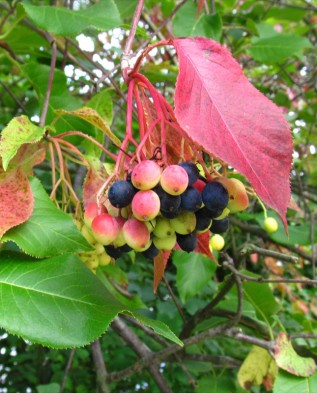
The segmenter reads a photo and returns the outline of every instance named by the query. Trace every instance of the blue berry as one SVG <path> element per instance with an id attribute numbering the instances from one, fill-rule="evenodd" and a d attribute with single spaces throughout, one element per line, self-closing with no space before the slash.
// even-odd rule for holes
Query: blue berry
<path id="1" fill-rule="evenodd" d="M 211 232 L 216 234 L 220 234 L 226 232 L 228 228 L 229 224 L 229 220 L 226 216 L 226 218 L 219 220 L 213 220 L 210 229 Z"/>
<path id="2" fill-rule="evenodd" d="M 215 181 L 207 183 L 202 192 L 202 198 L 203 202 L 207 208 L 211 211 L 217 211 L 222 210 L 228 205 L 229 199 L 229 195 L 227 190 L 221 183 Z"/>
<path id="3" fill-rule="evenodd" d="M 136 192 L 135 188 L 133 186 L 129 181 L 124 180 L 121 180 L 114 182 L 111 186 L 108 193 L 108 198 L 111 204 L 116 207 L 118 208 L 122 208 L 129 205 L 131 202 Z"/>
<path id="4" fill-rule="evenodd" d="M 199 209 L 200 209 L 202 202 L 202 197 L 200 193 L 195 187 L 189 186 L 181 196 L 181 207 L 182 209 L 190 211 L 195 212 Z"/>
<path id="5" fill-rule="evenodd" d="M 185 235 L 183 235 L 177 234 L 177 242 L 180 248 L 185 251 L 189 252 L 194 251 L 197 245 L 197 237 L 195 232 L 192 232 L 192 233 Z"/>
<path id="6" fill-rule="evenodd" d="M 192 186 L 191 185 L 196 182 L 199 176 L 199 171 L 196 165 L 192 162 L 186 162 L 188 161 L 178 164 L 187 172 L 189 180 L 189 181 L 188 185 Z"/>

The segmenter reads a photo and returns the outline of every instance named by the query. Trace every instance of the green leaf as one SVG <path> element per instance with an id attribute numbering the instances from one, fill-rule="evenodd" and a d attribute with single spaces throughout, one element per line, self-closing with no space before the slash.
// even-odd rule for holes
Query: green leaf
<path id="1" fill-rule="evenodd" d="M 243 283 L 243 291 L 245 298 L 248 302 L 252 304 L 256 312 L 258 318 L 264 321 L 268 324 L 270 324 L 270 317 L 276 313 L 279 309 L 279 305 L 276 301 L 274 297 L 273 293 L 269 285 L 265 283 L 259 283 L 250 281 Z M 243 271 L 243 273 L 253 277 L 261 277 L 248 271 Z"/>
<path id="2" fill-rule="evenodd" d="M 23 6 L 29 18 L 38 26 L 54 34 L 64 36 L 75 35 L 80 33 L 89 28 L 93 28 L 100 31 L 106 31 L 118 26 L 121 24 L 121 20 L 119 12 L 113 0 L 102 0 L 98 3 L 79 11 L 73 11 L 63 7 L 43 6 L 35 6 L 23 3 Z"/>
<path id="3" fill-rule="evenodd" d="M 73 252 L 86 251 L 91 251 L 92 247 L 90 245 L 80 233 L 71 217 L 57 208 L 49 198 L 38 179 L 34 178 L 31 181 L 31 186 L 34 197 L 34 209 L 30 218 L 24 223 L 9 230 L 4 236 L 2 241 L 13 241 L 26 253 L 39 258 L 54 256 Z"/>
<path id="4" fill-rule="evenodd" d="M 30 143 L 35 143 L 39 141 L 42 137 L 45 132 L 45 128 L 36 126 L 29 120 L 27 116 L 21 116 L 13 118 L 7 126 L 3 129 L 1 134 L 0 149 L 0 155 L 2 158 L 2 162 L 4 170 L 6 170 L 10 161 L 16 154 L 18 150 L 23 144 Z"/>
<path id="5" fill-rule="evenodd" d="M 191 35 L 198 36 L 203 36 L 219 41 L 222 35 L 222 22 L 221 18 L 219 14 L 214 14 L 210 15 L 203 15 L 198 19 L 197 24 L 195 24 L 193 31 Z"/>
<path id="6" fill-rule="evenodd" d="M 296 8 L 288 7 L 280 7 L 276 6 L 270 8 L 266 14 L 265 19 L 273 18 L 277 20 L 300 21 L 303 19 L 307 12 L 305 9 Z"/>
<path id="7" fill-rule="evenodd" d="M 137 4 L 137 0 L 114 0 L 115 3 L 118 9 L 122 19 L 128 18 L 132 18 Z"/>
<path id="8" fill-rule="evenodd" d="M 104 121 L 110 124 L 112 123 L 113 115 L 112 90 L 108 89 L 104 89 L 98 93 L 93 96 L 90 100 L 86 102 L 85 106 L 93 109 L 102 117 Z"/>
<path id="9" fill-rule="evenodd" d="M 144 325 L 151 328 L 152 329 L 158 334 L 181 346 L 183 346 L 184 345 L 182 341 L 174 334 L 166 324 L 158 320 L 156 320 L 146 317 L 139 313 L 133 312 L 131 312 L 132 316 L 139 322 Z"/>
<path id="10" fill-rule="evenodd" d="M 198 384 L 195 390 L 195 393 L 229 393 L 234 392 L 236 393 L 236 390 L 234 390 L 234 385 L 231 378 L 230 378 L 225 374 L 224 376 L 220 375 L 210 375 L 204 376 L 198 380 Z M 212 391 L 211 389 L 212 386 Z"/>
<path id="11" fill-rule="evenodd" d="M 57 383 L 49 383 L 51 384 L 41 385 L 36 386 L 37 392 L 40 393 L 59 393 L 60 391 L 60 385 Z"/>
<path id="12" fill-rule="evenodd" d="M 293 348 L 291 342 L 285 333 L 280 333 L 276 339 L 274 351 L 276 363 L 281 368 L 296 376 L 307 377 L 315 373 L 316 371 L 316 367 L 315 362 L 313 358 L 305 358 L 298 355 Z"/>
<path id="13" fill-rule="evenodd" d="M 312 47 L 308 39 L 297 35 L 293 35 L 279 34 L 280 35 L 273 36 L 266 38 L 255 38 L 251 46 L 249 47 L 248 52 L 254 59 L 260 62 L 268 64 L 272 64 L 282 62 L 288 58 L 292 56 L 300 54 L 303 49 Z"/>
<path id="14" fill-rule="evenodd" d="M 94 274 L 90 272 L 75 255 L 66 255 L 38 261 L 16 253 L 2 253 L 0 260 L 0 304 L 1 310 L 0 325 L 9 332 L 35 343 L 60 348 L 83 346 L 98 338 L 108 327 L 110 323 L 124 308 L 106 289 Z"/>
<path id="15" fill-rule="evenodd" d="M 317 373 L 308 378 L 303 378 L 295 376 L 286 372 L 280 371 L 274 384 L 273 393 L 313 393 L 317 392 Z"/>
<path id="16" fill-rule="evenodd" d="M 177 268 L 176 283 L 180 297 L 182 302 L 185 303 L 187 299 L 198 294 L 201 290 L 210 280 L 216 269 L 216 265 L 207 257 L 201 254 L 195 253 L 187 253 L 180 251 L 175 251 L 172 256 L 173 262 Z"/>
<path id="17" fill-rule="evenodd" d="M 219 14 L 207 15 L 202 14 L 196 19 L 197 11 L 197 5 L 193 2 L 187 2 L 175 15 L 173 22 L 173 32 L 175 36 L 203 36 L 217 40 L 221 39 L 222 29 L 222 22 L 221 18 Z"/>

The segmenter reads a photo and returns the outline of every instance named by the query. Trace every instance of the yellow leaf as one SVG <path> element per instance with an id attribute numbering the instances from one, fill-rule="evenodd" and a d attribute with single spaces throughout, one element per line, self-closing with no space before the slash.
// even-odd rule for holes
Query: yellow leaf
<path id="1" fill-rule="evenodd" d="M 277 366 L 274 359 L 270 355 L 267 350 L 257 346 L 253 346 L 251 350 L 247 356 L 239 370 L 238 375 L 238 381 L 241 387 L 248 390 L 253 386 L 259 386 L 265 382 L 271 381 L 273 382 L 277 374 L 278 370 Z"/>
<path id="2" fill-rule="evenodd" d="M 81 118 L 82 119 L 93 125 L 104 133 L 116 146 L 120 146 L 121 142 L 112 132 L 109 125 L 108 124 L 98 113 L 98 112 L 91 108 L 85 107 L 73 111 L 59 110 L 55 111 L 60 114 L 65 114 Z"/>

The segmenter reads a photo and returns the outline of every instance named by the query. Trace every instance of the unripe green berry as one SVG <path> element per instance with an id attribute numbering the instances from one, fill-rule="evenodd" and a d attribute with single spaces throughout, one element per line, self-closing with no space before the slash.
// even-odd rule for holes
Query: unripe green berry
<path id="1" fill-rule="evenodd" d="M 277 231 L 278 229 L 278 223 L 275 218 L 271 217 L 267 217 L 264 221 L 263 226 L 265 230 L 269 233 L 273 233 Z"/>

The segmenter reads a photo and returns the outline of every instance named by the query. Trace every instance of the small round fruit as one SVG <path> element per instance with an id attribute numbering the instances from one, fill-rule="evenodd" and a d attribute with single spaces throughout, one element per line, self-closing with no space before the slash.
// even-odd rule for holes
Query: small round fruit
<path id="1" fill-rule="evenodd" d="M 154 236 L 161 238 L 172 236 L 175 232 L 171 225 L 170 220 L 164 217 L 158 217 L 156 221 L 156 225 L 153 231 Z"/>
<path id="2" fill-rule="evenodd" d="M 96 216 L 92 222 L 91 227 L 92 233 L 95 239 L 100 243 L 104 245 L 107 245 L 113 242 L 117 237 L 119 233 L 120 229 L 117 222 L 115 218 L 106 213 Z"/>
<path id="3" fill-rule="evenodd" d="M 210 228 L 210 231 L 215 234 L 218 234 L 226 232 L 228 228 L 229 224 L 229 220 L 226 216 L 226 218 L 220 220 L 216 220 L 214 219 Z"/>
<path id="4" fill-rule="evenodd" d="M 189 179 L 186 171 L 181 166 L 177 165 L 170 165 L 165 168 L 161 175 L 161 180 L 160 180 L 163 190 L 172 195 L 179 195 L 183 193 L 186 189 L 189 183 Z"/>
<path id="5" fill-rule="evenodd" d="M 197 236 L 195 232 L 193 232 L 187 235 L 177 235 L 177 242 L 180 248 L 185 251 L 190 252 L 195 250 L 198 241 Z"/>
<path id="6" fill-rule="evenodd" d="M 132 184 L 128 181 L 124 180 L 119 180 L 115 182 L 114 182 L 109 189 L 108 193 L 108 197 L 111 204 L 116 207 L 118 208 L 122 208 L 127 206 L 131 203 L 136 191 Z"/>
<path id="7" fill-rule="evenodd" d="M 98 212 L 98 205 L 96 202 L 92 202 L 85 206 L 84 213 L 84 222 L 89 229 L 93 220 L 99 213 Z M 100 214 L 107 213 L 107 209 L 102 205 L 100 205 Z"/>
<path id="8" fill-rule="evenodd" d="M 275 218 L 271 217 L 267 217 L 264 221 L 263 225 L 265 230 L 269 233 L 273 233 L 277 231 L 278 229 L 278 223 Z"/>
<path id="9" fill-rule="evenodd" d="M 133 214 L 138 220 L 143 221 L 149 221 L 155 218 L 158 214 L 160 210 L 160 200 L 157 194 L 152 190 L 144 190 L 142 191 L 138 191 L 133 198 L 132 203 L 132 210 Z"/>
<path id="10" fill-rule="evenodd" d="M 216 179 L 216 180 L 225 186 L 228 192 L 229 196 L 229 201 L 227 206 L 231 213 L 239 212 L 244 210 L 249 206 L 249 201 L 247 193 L 244 185 L 239 179 L 233 178 L 220 177 Z"/>
<path id="11" fill-rule="evenodd" d="M 188 175 L 189 181 L 189 183 L 188 183 L 190 186 L 194 184 L 198 179 L 199 175 L 199 170 L 195 164 L 195 163 L 188 161 L 178 164 L 183 168 L 184 168 Z"/>
<path id="12" fill-rule="evenodd" d="M 123 227 L 123 234 L 127 244 L 134 249 L 141 249 L 145 247 L 150 239 L 150 233 L 147 227 L 144 222 L 140 221 L 135 218 L 131 218 L 126 221 Z"/>
<path id="13" fill-rule="evenodd" d="M 215 234 L 210 238 L 209 245 L 212 251 L 213 250 L 218 251 L 222 250 L 225 244 L 225 242 L 224 238 L 220 235 L 219 234 Z"/>
<path id="14" fill-rule="evenodd" d="M 184 235 L 188 234 L 194 231 L 196 226 L 196 217 L 194 213 L 192 212 L 187 211 L 183 211 L 175 218 L 170 220 L 172 228 L 174 229 L 176 233 Z"/>
<path id="15" fill-rule="evenodd" d="M 110 264 L 111 260 L 110 254 L 109 256 L 108 254 L 104 252 L 104 253 L 98 256 L 99 264 L 99 266 L 106 266 Z"/>
<path id="16" fill-rule="evenodd" d="M 173 235 L 163 238 L 159 238 L 155 236 L 153 238 L 153 242 L 156 248 L 160 250 L 162 250 L 169 251 L 173 249 L 176 243 L 177 238 L 175 232 Z"/>
<path id="17" fill-rule="evenodd" d="M 124 224 L 126 221 L 123 217 L 119 216 L 117 217 L 115 217 L 115 219 L 117 222 L 119 228 L 119 232 L 117 238 L 113 241 L 113 245 L 116 247 L 120 247 L 126 244 L 123 234 L 123 233 L 122 229 Z"/>
<path id="18" fill-rule="evenodd" d="M 139 190 L 148 190 L 154 187 L 159 183 L 161 174 L 161 169 L 159 165 L 155 162 L 150 160 L 144 160 L 135 166 L 132 172 L 131 177 L 132 184 Z"/>
<path id="19" fill-rule="evenodd" d="M 202 199 L 201 194 L 196 188 L 192 186 L 188 186 L 186 190 L 181 195 L 181 203 L 180 207 L 185 210 L 195 212 L 201 208 L 202 203 Z"/>
<path id="20" fill-rule="evenodd" d="M 148 259 L 149 259 L 153 260 L 159 253 L 159 249 L 155 247 L 154 243 L 152 242 L 150 246 L 147 250 L 143 251 L 142 254 L 143 255 Z"/>
<path id="21" fill-rule="evenodd" d="M 229 195 L 227 189 L 220 183 L 216 181 L 212 181 L 212 182 L 207 183 L 203 190 L 202 194 L 202 198 L 203 202 L 207 208 L 211 211 L 223 210 L 227 205 L 229 201 Z"/>

